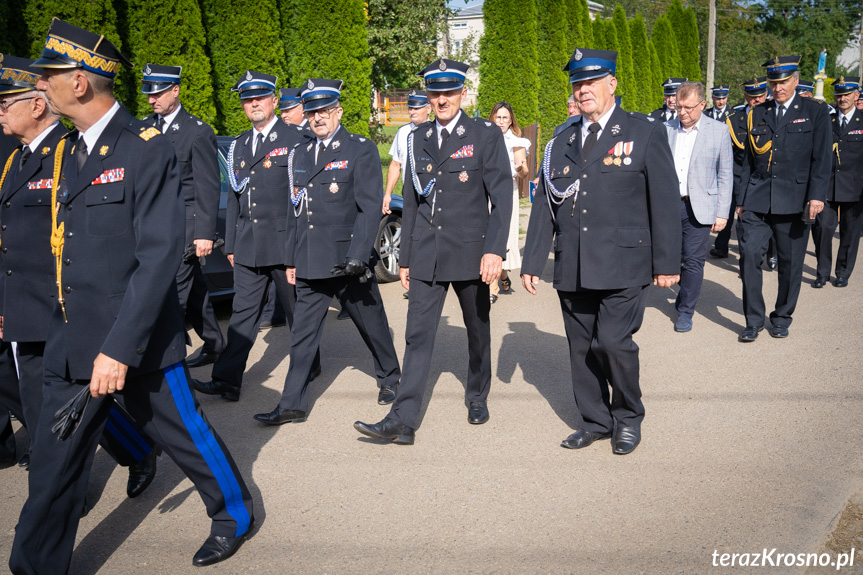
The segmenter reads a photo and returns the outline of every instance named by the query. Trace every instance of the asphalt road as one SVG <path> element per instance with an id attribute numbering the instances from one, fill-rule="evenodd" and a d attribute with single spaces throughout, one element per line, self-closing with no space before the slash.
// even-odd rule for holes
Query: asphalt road
<path id="1" fill-rule="evenodd" d="M 635 337 L 641 349 L 641 381 L 647 413 L 640 447 L 631 456 L 614 456 L 607 440 L 577 452 L 559 447 L 575 420 L 566 341 L 555 291 L 544 281 L 536 297 L 521 290 L 502 296 L 492 309 L 493 384 L 489 402 L 491 421 L 481 426 L 468 425 L 462 385 L 467 373 L 466 334 L 456 299 L 450 294 L 441 319 L 431 374 L 433 389 L 414 447 L 376 443 L 353 431 L 354 420 L 379 421 L 389 409 L 377 405 L 371 359 L 351 321 L 336 321 L 337 309 L 329 310 L 322 346 L 323 375 L 313 383 L 313 407 L 306 423 L 267 428 L 252 420 L 252 415 L 275 407 L 289 363 L 289 331 L 281 327 L 262 333 L 254 347 L 239 404 L 201 395 L 206 413 L 232 451 L 255 496 L 258 530 L 234 558 L 206 570 L 213 573 L 625 573 L 690 574 L 730 570 L 712 564 L 722 553 L 819 553 L 840 510 L 861 485 L 861 328 L 863 280 L 854 276 L 848 288 L 810 289 L 815 267 L 810 245 L 800 299 L 788 340 L 771 339 L 765 332 L 751 345 L 736 342 L 743 325 L 735 252 L 728 260 L 709 260 L 692 333 L 673 333 L 675 289 L 651 288 L 643 329 Z M 78 574 L 192 573 L 191 557 L 208 534 L 209 521 L 197 492 L 168 457 L 160 457 L 158 476 L 146 493 L 133 501 L 125 497 L 126 473 L 101 452 L 96 457 L 88 498 L 93 508 L 80 524 L 72 572 Z M 16 468 L 0 471 L 0 552 L 7 558 L 17 517 L 26 495 L 26 472 Z M 398 284 L 380 286 L 400 359 L 403 354 L 407 303 Z M 776 291 L 776 273 L 764 274 L 768 310 Z M 778 565 L 768 573 L 802 573 L 806 568 Z M 209 377 L 207 367 L 193 371 L 195 376 Z"/>

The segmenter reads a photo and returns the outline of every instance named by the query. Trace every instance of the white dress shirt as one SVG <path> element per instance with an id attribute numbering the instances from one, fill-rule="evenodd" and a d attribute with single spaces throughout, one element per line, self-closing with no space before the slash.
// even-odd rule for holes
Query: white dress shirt
<path id="1" fill-rule="evenodd" d="M 686 129 L 680 124 L 675 130 L 675 149 L 673 150 L 675 167 L 679 182 L 679 190 L 681 198 L 688 196 L 688 173 L 694 146 L 698 133 L 698 129 L 702 120 L 700 117 L 698 121 L 692 128 Z"/>
<path id="2" fill-rule="evenodd" d="M 265 129 L 259 131 L 255 128 L 253 128 L 252 153 L 254 157 L 256 154 L 256 149 L 258 138 L 259 133 L 263 135 L 264 139 L 266 139 L 270 132 L 276 124 L 281 119 L 277 116 L 274 116 L 270 122 L 263 128 Z"/>
<path id="3" fill-rule="evenodd" d="M 438 143 L 438 147 L 440 147 L 441 139 L 442 135 L 442 131 L 445 127 L 448 131 L 449 135 L 452 135 L 453 128 L 457 125 L 459 119 L 461 114 L 461 110 L 460 109 L 456 116 L 445 126 L 441 125 L 436 119 L 435 123 L 437 131 Z"/>
<path id="4" fill-rule="evenodd" d="M 88 154 L 92 152 L 101 135 L 109 122 L 120 108 L 120 104 L 115 100 L 114 104 L 100 119 L 84 132 L 80 134 L 79 139 L 83 139 L 87 146 Z"/>
<path id="5" fill-rule="evenodd" d="M 597 140 L 599 139 L 610 117 L 616 108 L 616 103 L 598 120 L 601 129 L 597 133 Z M 581 132 L 582 140 L 582 147 L 589 133 L 589 127 L 592 123 L 583 117 L 582 120 Z"/>
<path id="6" fill-rule="evenodd" d="M 168 128 L 173 122 L 183 105 L 178 105 L 176 109 L 171 113 L 166 116 L 159 116 L 164 122 L 164 126 L 163 133 L 167 132 Z"/>

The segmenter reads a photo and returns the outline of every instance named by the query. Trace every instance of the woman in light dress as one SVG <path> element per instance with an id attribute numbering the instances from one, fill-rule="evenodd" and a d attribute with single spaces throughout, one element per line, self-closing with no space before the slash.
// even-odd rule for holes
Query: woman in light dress
<path id="1" fill-rule="evenodd" d="M 519 190 L 518 181 L 528 176 L 529 170 L 527 160 L 531 143 L 529 140 L 521 137 L 521 132 L 511 106 L 506 102 L 498 102 L 493 108 L 489 118 L 499 126 L 503 133 L 511 167 L 513 194 L 513 207 L 508 236 L 506 257 L 503 263 L 503 269 L 499 282 L 495 282 L 490 289 L 490 297 L 491 303 L 495 303 L 497 299 L 497 294 L 501 292 L 507 293 L 511 292 L 511 282 L 508 271 L 517 270 L 521 268 L 521 258 L 519 248 Z"/>

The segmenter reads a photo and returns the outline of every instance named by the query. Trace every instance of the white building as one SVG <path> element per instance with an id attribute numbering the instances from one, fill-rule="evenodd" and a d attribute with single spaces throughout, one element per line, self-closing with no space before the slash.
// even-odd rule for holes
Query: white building
<path id="1" fill-rule="evenodd" d="M 479 40 L 484 33 L 483 12 L 483 6 L 484 0 L 473 0 L 466 3 L 461 0 L 450 0 L 448 4 L 449 8 L 456 10 L 456 15 L 449 19 L 449 26 L 447 36 L 438 41 L 438 55 L 453 54 L 460 54 L 471 67 L 468 72 L 468 92 L 466 105 L 470 106 L 476 104 L 477 91 L 479 84 Z M 592 20 L 602 13 L 603 8 L 602 4 L 588 0 L 588 9 Z M 465 54 L 463 50 L 471 50 Z"/>

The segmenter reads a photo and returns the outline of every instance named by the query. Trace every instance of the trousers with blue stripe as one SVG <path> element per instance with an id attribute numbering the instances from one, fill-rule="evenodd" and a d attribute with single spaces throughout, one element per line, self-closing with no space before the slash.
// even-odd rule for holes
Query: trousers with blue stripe
<path id="1" fill-rule="evenodd" d="M 243 535 L 249 530 L 253 515 L 252 498 L 229 452 L 204 415 L 190 387 L 188 368 L 183 361 L 158 371 L 127 378 L 123 390 L 112 397 L 164 450 L 195 485 L 212 520 L 211 534 L 233 537 Z M 69 567 L 94 455 L 104 429 L 121 424 L 111 415 L 113 401 L 107 395 L 90 400 L 78 430 L 65 441 L 59 441 L 51 431 L 52 422 L 40 421 L 31 445 L 31 460 L 29 478 L 29 497 L 21 512 L 9 563 L 14 574 L 66 573 Z M 46 370 L 42 414 L 55 413 L 89 381 L 68 379 Z"/>
<path id="2" fill-rule="evenodd" d="M 142 461 L 155 447 L 153 439 L 142 430 L 128 414 L 111 399 L 112 405 L 100 444 L 119 465 L 126 467 Z M 23 415 L 22 423 L 30 430 L 35 430 L 40 416 L 43 394 L 43 360 L 45 341 L 38 342 L 19 342 L 17 346 L 17 362 L 19 377 L 19 386 Z M 46 416 L 53 417 L 53 411 Z"/>

